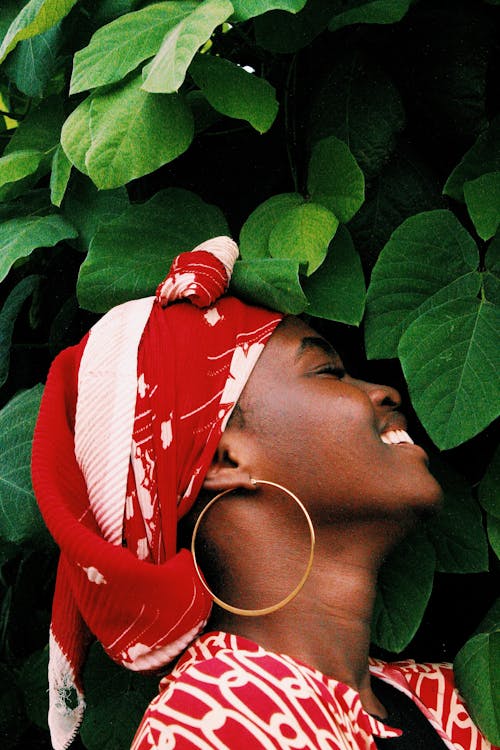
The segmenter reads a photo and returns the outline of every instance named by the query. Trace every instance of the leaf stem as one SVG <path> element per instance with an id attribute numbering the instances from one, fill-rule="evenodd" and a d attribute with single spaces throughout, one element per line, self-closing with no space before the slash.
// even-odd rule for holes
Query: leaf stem
<path id="1" fill-rule="evenodd" d="M 295 96 L 296 84 L 297 60 L 297 54 L 294 54 L 287 75 L 284 94 L 284 116 L 286 135 L 285 139 L 288 161 L 293 182 L 295 192 L 299 191 L 297 170 L 295 157 L 296 147 L 295 108 L 291 106 Z"/>

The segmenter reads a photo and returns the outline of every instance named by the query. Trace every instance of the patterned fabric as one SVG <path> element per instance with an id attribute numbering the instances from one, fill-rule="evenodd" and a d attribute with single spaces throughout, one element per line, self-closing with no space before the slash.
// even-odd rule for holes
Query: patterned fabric
<path id="1" fill-rule="evenodd" d="M 200 637 L 181 659 L 171 674 L 160 682 L 160 694 L 150 703 L 130 750 L 274 750 L 377 750 L 372 736 L 389 738 L 401 736 L 401 730 L 387 726 L 364 711 L 359 695 L 355 690 L 288 656 L 267 651 L 249 640 L 222 632 L 215 632 Z M 452 750 L 495 750 L 474 725 L 454 685 L 451 666 L 447 664 L 417 664 L 411 660 L 389 664 L 371 659 L 370 672 L 402 691 L 412 699 L 436 730 L 446 746 Z"/>
<path id="2" fill-rule="evenodd" d="M 186 264 L 204 268 L 195 292 L 211 303 L 205 310 L 180 301 L 166 307 L 153 297 L 122 304 L 103 317 L 78 346 L 65 350 L 56 359 L 49 373 L 34 438 L 32 470 L 34 489 L 45 521 L 61 550 L 51 625 L 49 673 L 49 720 L 54 748 L 62 750 L 71 743 L 83 715 L 84 700 L 80 674 L 90 630 L 114 660 L 134 670 L 157 669 L 182 652 L 205 624 L 212 604 L 196 573 L 190 551 L 176 549 L 176 523 L 193 505 L 233 408 L 259 356 L 282 316 L 228 297 L 216 301 L 206 295 L 211 267 L 216 293 L 227 286 L 228 249 L 235 245 L 228 237 L 209 242 L 223 250 L 213 260 L 204 245 L 179 263 L 161 287 L 173 282 L 169 302 L 194 292 L 192 277 L 186 286 Z"/>

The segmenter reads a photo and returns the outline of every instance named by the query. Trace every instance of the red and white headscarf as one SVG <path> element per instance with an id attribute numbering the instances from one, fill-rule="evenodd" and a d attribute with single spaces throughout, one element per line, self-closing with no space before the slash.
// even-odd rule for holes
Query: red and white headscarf
<path id="1" fill-rule="evenodd" d="M 61 352 L 50 369 L 34 437 L 32 464 L 33 485 L 45 521 L 61 551 L 54 598 L 50 640 L 49 683 L 49 721 L 54 749 L 68 748 L 80 724 L 85 706 L 80 674 L 90 633 L 97 637 L 111 658 L 133 670 L 158 669 L 176 657 L 204 627 L 212 603 L 196 574 L 190 551 L 176 548 L 177 521 L 192 507 L 231 413 L 258 358 L 283 315 L 221 296 L 226 290 L 238 249 L 233 241 L 226 237 L 210 240 L 189 253 L 180 254 L 154 297 L 131 301 L 110 310 L 78 345 Z"/>

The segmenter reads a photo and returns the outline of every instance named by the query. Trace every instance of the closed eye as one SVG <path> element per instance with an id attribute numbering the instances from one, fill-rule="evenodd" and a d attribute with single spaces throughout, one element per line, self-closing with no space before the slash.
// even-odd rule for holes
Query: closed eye
<path id="1" fill-rule="evenodd" d="M 321 367 L 315 370 L 315 374 L 323 374 L 332 376 L 341 379 L 347 374 L 344 368 L 340 366 L 332 364 L 321 366 Z"/>

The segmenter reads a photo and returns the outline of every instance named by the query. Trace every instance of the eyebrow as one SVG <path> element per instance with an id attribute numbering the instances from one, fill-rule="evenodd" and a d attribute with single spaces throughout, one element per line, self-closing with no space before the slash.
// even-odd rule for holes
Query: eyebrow
<path id="1" fill-rule="evenodd" d="M 340 357 L 336 350 L 332 347 L 330 343 L 321 337 L 308 336 L 303 338 L 295 354 L 295 359 L 297 360 L 307 352 L 311 350 L 319 349 L 329 356 L 335 358 L 340 359 Z"/>

